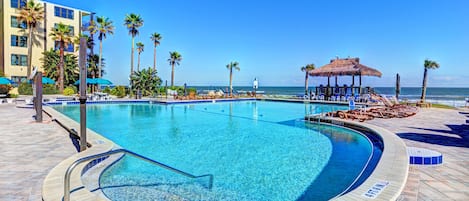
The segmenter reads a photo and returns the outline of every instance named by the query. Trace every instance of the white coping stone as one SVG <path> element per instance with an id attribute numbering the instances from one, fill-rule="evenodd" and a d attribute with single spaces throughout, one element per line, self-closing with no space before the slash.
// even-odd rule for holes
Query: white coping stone
<path id="1" fill-rule="evenodd" d="M 415 147 L 407 147 L 407 152 L 409 156 L 426 157 L 437 157 L 443 155 L 439 152 L 423 148 Z"/>
<path id="2" fill-rule="evenodd" d="M 390 131 L 380 127 L 365 123 L 356 122 L 349 120 L 345 120 L 337 118 L 329 118 L 342 122 L 367 128 L 376 133 L 382 138 L 384 146 L 382 154 L 380 159 L 374 170 L 368 178 L 359 186 L 350 192 L 334 199 L 335 200 L 342 200 L 346 201 L 357 200 L 381 200 L 385 201 L 392 200 L 397 200 L 403 189 L 407 180 L 409 165 L 408 160 L 409 160 L 404 142 L 400 138 Z M 386 188 L 382 188 L 379 194 L 376 194 L 374 198 L 362 196 L 370 190 L 376 184 L 384 181 L 387 182 Z"/>

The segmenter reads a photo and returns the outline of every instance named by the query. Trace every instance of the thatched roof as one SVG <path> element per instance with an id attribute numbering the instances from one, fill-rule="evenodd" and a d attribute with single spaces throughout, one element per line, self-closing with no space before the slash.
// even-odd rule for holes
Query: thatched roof
<path id="1" fill-rule="evenodd" d="M 319 68 L 310 71 L 307 73 L 311 76 L 350 76 L 355 75 L 370 76 L 374 76 L 381 77 L 382 73 L 377 70 L 359 63 L 359 58 L 347 58 L 343 59 L 335 58 L 337 59 L 332 59 L 330 63 Z"/>

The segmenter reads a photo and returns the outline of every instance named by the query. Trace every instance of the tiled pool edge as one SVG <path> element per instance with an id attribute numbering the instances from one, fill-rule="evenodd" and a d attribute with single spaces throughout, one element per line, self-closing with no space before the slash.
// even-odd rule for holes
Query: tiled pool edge
<path id="1" fill-rule="evenodd" d="M 336 198 L 335 200 L 358 200 L 397 200 L 404 188 L 406 183 L 409 169 L 408 157 L 406 147 L 403 141 L 393 133 L 383 128 L 369 124 L 334 118 L 332 123 L 341 125 L 342 124 L 347 124 L 366 128 L 377 134 L 383 139 L 384 149 L 382 153 L 381 158 L 371 175 L 358 187 L 348 193 Z M 378 182 L 390 182 L 374 199 L 365 197 L 364 194 L 367 192 Z"/>
<path id="2" fill-rule="evenodd" d="M 109 151 L 115 147 L 114 143 L 93 131 L 87 128 L 87 133 L 88 141 L 92 146 L 85 151 L 73 155 L 61 162 L 51 170 L 43 181 L 42 194 L 42 201 L 53 201 L 62 200 L 64 192 L 64 181 L 65 173 L 70 165 L 77 160 L 86 156 L 88 156 Z M 87 166 L 87 162 L 83 164 L 78 165 L 72 173 L 70 179 L 70 190 L 77 189 L 71 195 L 71 200 L 75 200 L 79 201 L 84 200 L 97 200 L 108 201 L 109 199 L 96 193 L 92 193 L 86 188 L 84 186 L 81 179 L 82 170 Z M 49 107 L 44 107 L 43 110 L 52 116 L 52 118 L 58 121 L 69 128 L 75 128 L 76 130 L 80 127 L 78 123 Z"/>

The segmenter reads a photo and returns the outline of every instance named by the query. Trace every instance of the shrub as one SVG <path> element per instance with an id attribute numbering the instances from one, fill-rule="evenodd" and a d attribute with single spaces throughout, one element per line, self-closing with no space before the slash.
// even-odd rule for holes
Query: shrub
<path id="1" fill-rule="evenodd" d="M 32 95 L 33 93 L 32 85 L 25 82 L 24 82 L 20 84 L 18 88 L 18 93 L 21 95 Z"/>
<path id="2" fill-rule="evenodd" d="M 71 95 L 75 94 L 75 92 L 73 88 L 72 87 L 68 87 L 64 89 L 63 94 L 67 96 L 71 96 Z"/>
<path id="3" fill-rule="evenodd" d="M 55 85 L 51 84 L 44 84 L 43 87 L 43 94 L 57 94 L 58 92 L 58 90 L 57 90 Z"/>
<path id="4" fill-rule="evenodd" d="M 188 88 L 187 91 L 189 93 L 193 92 L 194 93 L 198 92 L 197 91 L 196 88 Z"/>
<path id="5" fill-rule="evenodd" d="M 18 88 L 18 93 L 21 95 L 32 95 L 33 93 L 32 85 L 25 82 L 23 83 L 21 83 Z M 43 85 L 43 94 L 57 94 L 58 92 L 55 86 L 55 85 L 50 84 L 47 84 Z"/>
<path id="6" fill-rule="evenodd" d="M 17 98 L 20 96 L 17 94 L 9 94 L 9 98 Z"/>
<path id="7" fill-rule="evenodd" d="M 71 88 L 73 90 L 74 94 L 77 94 L 78 92 L 78 88 L 74 85 L 70 85 L 66 88 Z"/>
<path id="8" fill-rule="evenodd" d="M 10 86 L 12 85 L 0 85 L 0 94 L 8 94 L 12 87 Z"/>
<path id="9" fill-rule="evenodd" d="M 123 86 L 118 86 L 114 88 L 111 91 L 111 95 L 114 95 L 118 97 L 119 98 L 124 98 L 122 97 L 126 96 L 126 88 Z"/>
<path id="10" fill-rule="evenodd" d="M 110 94 L 111 92 L 111 88 L 109 86 L 105 87 L 106 88 L 102 91 L 105 93 L 106 93 Z"/>

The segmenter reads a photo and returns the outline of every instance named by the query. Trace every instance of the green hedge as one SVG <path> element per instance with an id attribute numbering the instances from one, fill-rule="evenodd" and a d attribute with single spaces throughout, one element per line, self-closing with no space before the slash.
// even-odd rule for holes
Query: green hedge
<path id="1" fill-rule="evenodd" d="M 21 83 L 18 88 L 18 93 L 21 95 L 32 95 L 33 93 L 32 85 L 27 83 Z M 55 85 L 50 84 L 46 84 L 44 85 L 43 86 L 43 94 L 57 94 L 58 92 Z"/>

